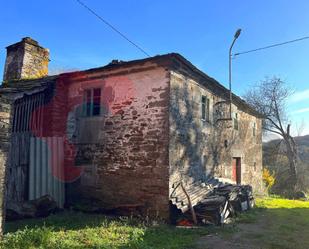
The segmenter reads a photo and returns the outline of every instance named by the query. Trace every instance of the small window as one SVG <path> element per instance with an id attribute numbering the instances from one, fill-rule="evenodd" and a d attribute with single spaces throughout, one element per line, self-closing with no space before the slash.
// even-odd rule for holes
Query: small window
<path id="1" fill-rule="evenodd" d="M 238 113 L 235 113 L 233 120 L 234 128 L 236 130 L 240 129 L 239 128 L 238 117 Z"/>
<path id="2" fill-rule="evenodd" d="M 90 117 L 91 116 L 99 116 L 101 111 L 101 89 L 99 88 L 96 88 L 92 89 L 88 89 L 84 91 L 84 111 L 83 109 L 84 116 Z"/>
<path id="3" fill-rule="evenodd" d="M 208 98 L 206 96 L 202 96 L 201 101 L 201 108 L 202 116 L 202 120 L 209 121 L 210 119 L 210 102 Z"/>
<path id="4" fill-rule="evenodd" d="M 206 104 L 206 119 L 209 123 L 210 119 L 210 101 L 207 97 Z"/>
<path id="5" fill-rule="evenodd" d="M 253 136 L 256 136 L 256 123 L 254 121 L 253 125 L 253 129 L 252 132 Z"/>

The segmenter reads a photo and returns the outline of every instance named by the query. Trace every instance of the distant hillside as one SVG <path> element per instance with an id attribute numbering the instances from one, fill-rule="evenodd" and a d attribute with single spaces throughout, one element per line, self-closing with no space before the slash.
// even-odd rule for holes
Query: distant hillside
<path id="1" fill-rule="evenodd" d="M 278 149 L 282 151 L 284 150 L 284 143 L 279 139 L 275 139 L 277 140 L 272 140 L 268 142 L 264 143 L 263 142 L 264 161 L 267 165 L 268 164 L 272 162 L 267 159 L 271 159 L 269 158 L 270 156 L 273 160 L 273 154 Z M 299 152 L 299 156 L 302 162 L 307 163 L 309 168 L 309 135 L 305 135 L 307 136 L 302 136 L 296 137 L 294 138 L 296 143 L 297 143 Z"/>
<path id="2" fill-rule="evenodd" d="M 299 155 L 303 163 L 307 164 L 309 168 L 309 135 L 305 136 L 296 138 L 296 141 L 298 145 L 299 151 Z"/>
<path id="3" fill-rule="evenodd" d="M 284 143 L 281 139 L 277 139 L 264 143 L 263 144 L 263 165 L 271 171 L 275 173 L 276 178 L 276 182 L 274 188 L 274 192 L 279 193 L 285 188 L 285 183 L 288 176 L 288 160 L 286 156 Z M 304 136 L 300 136 L 294 138 L 297 145 L 298 146 L 299 158 L 300 159 L 297 170 L 298 170 L 299 180 L 302 185 L 304 190 L 309 190 L 309 135 Z"/>

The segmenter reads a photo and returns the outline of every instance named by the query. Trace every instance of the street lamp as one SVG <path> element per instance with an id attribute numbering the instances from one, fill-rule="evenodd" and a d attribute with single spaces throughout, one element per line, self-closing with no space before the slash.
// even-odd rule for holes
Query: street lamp
<path id="1" fill-rule="evenodd" d="M 229 50 L 229 85 L 230 97 L 229 95 L 230 99 L 230 119 L 232 119 L 232 71 L 231 73 L 232 66 L 231 62 L 232 58 L 232 49 L 236 40 L 240 35 L 241 31 L 241 29 L 238 29 L 235 34 L 234 37 L 234 38 Z"/>

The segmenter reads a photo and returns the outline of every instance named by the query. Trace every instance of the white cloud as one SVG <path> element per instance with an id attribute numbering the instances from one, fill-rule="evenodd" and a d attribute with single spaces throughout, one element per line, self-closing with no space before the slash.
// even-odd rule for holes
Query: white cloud
<path id="1" fill-rule="evenodd" d="M 302 135 L 309 135 L 309 127 L 306 127 L 302 133 Z"/>
<path id="2" fill-rule="evenodd" d="M 269 132 L 265 134 L 263 134 L 262 141 L 264 142 L 268 142 L 272 140 L 278 139 L 282 138 L 278 135 L 273 133 L 269 133 Z"/>
<path id="3" fill-rule="evenodd" d="M 305 100 L 309 100 L 309 89 L 305 89 L 305 90 L 297 92 L 292 95 L 289 100 L 292 104 L 292 102 L 296 103 L 294 102 L 299 102 Z"/>
<path id="4" fill-rule="evenodd" d="M 294 111 L 294 114 L 303 113 L 309 112 L 309 108 L 304 108 Z M 308 97 L 308 99 L 309 99 L 309 98 Z"/>

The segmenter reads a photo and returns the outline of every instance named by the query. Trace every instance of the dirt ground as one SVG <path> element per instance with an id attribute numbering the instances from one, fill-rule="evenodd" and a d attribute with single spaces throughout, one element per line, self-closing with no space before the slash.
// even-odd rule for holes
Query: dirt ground
<path id="1" fill-rule="evenodd" d="M 214 248 L 219 249 L 309 249 L 309 202 L 299 202 L 295 201 L 274 199 L 266 201 L 264 206 L 269 206 L 268 208 L 253 212 L 248 212 L 245 220 L 228 225 L 222 228 L 217 229 L 215 232 L 200 238 L 197 242 L 196 247 L 199 249 L 210 249 Z"/>
<path id="2" fill-rule="evenodd" d="M 259 242 L 258 238 L 260 234 L 264 232 L 264 225 L 262 220 L 255 224 L 239 224 L 234 227 L 235 232 L 232 234 L 226 234 L 222 233 L 210 234 L 206 236 L 201 238 L 197 243 L 197 248 L 200 249 L 214 249 L 212 248 L 221 249 L 262 249 L 263 247 Z"/>
<path id="3" fill-rule="evenodd" d="M 227 225 L 221 229 L 216 233 L 205 236 L 201 238 L 197 241 L 197 248 L 200 249 L 249 249 L 276 249 L 280 248 L 289 249 L 287 248 L 296 249 L 288 243 L 284 244 L 284 237 L 277 236 L 277 229 L 273 229 L 278 227 L 278 230 L 281 225 L 280 223 L 277 225 L 273 223 L 279 221 L 274 218 L 274 214 L 271 212 L 265 211 L 258 214 L 258 218 L 255 222 L 249 223 L 238 223 Z M 302 248 L 308 248 L 306 247 L 301 247 Z M 300 247 L 296 248 L 299 249 Z"/>

